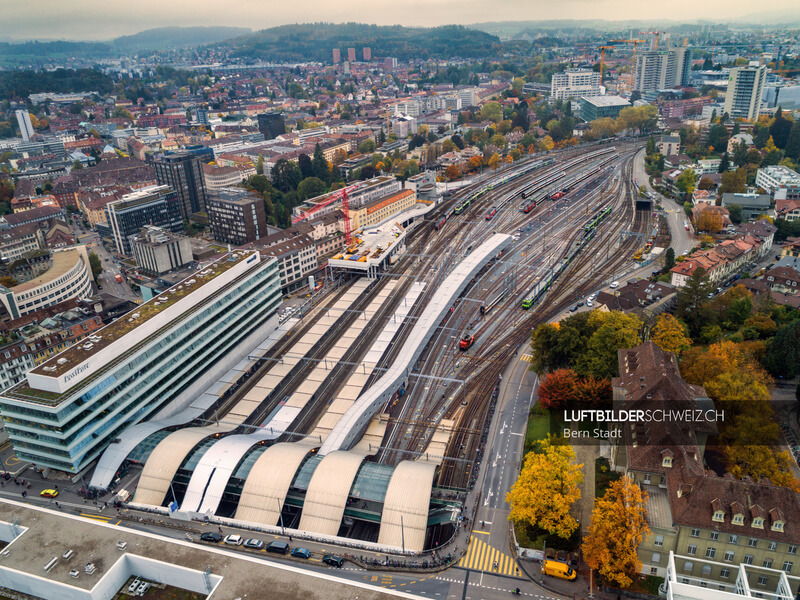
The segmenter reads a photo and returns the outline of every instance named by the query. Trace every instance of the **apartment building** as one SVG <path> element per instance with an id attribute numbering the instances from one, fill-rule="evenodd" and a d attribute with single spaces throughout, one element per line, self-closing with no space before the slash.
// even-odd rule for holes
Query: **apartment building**
<path id="1" fill-rule="evenodd" d="M 758 118 L 761 106 L 763 89 L 766 81 L 767 66 L 748 67 L 734 67 L 730 71 L 724 107 L 724 111 L 732 120 L 739 118 L 752 122 Z"/>
<path id="2" fill-rule="evenodd" d="M 773 165 L 771 166 L 762 167 L 757 170 L 755 183 L 756 187 L 762 188 L 769 194 L 776 196 L 779 190 L 785 190 L 797 193 L 800 189 L 800 174 L 785 166 L 781 165 Z"/>
<path id="3" fill-rule="evenodd" d="M 550 94 L 552 98 L 560 100 L 578 98 L 582 96 L 601 96 L 601 90 L 600 73 L 587 69 L 577 69 L 554 74 L 551 80 L 551 87 Z"/>
<path id="4" fill-rule="evenodd" d="M 642 92 L 669 89 L 688 84 L 691 65 L 691 53 L 688 47 L 682 46 L 657 50 L 646 50 L 637 54 L 633 74 L 633 90 Z"/>
<path id="5" fill-rule="evenodd" d="M 637 549 L 644 575 L 667 576 L 671 552 L 683 556 L 675 566 L 682 577 L 701 578 L 723 584 L 734 583 L 737 566 L 741 564 L 765 568 L 753 589 L 767 591 L 775 588 L 782 573 L 797 575 L 800 571 L 797 554 L 800 543 L 800 500 L 793 490 L 746 478 L 740 481 L 729 474 L 721 477 L 705 466 L 704 455 L 707 439 L 717 434 L 721 416 L 702 387 L 688 384 L 681 378 L 675 354 L 662 350 L 651 341 L 636 347 L 617 351 L 621 376 L 612 380 L 615 410 L 686 410 L 700 418 L 668 420 L 648 423 L 621 423 L 616 426 L 623 436 L 612 448 L 612 465 L 647 492 L 646 517 L 651 530 Z"/>

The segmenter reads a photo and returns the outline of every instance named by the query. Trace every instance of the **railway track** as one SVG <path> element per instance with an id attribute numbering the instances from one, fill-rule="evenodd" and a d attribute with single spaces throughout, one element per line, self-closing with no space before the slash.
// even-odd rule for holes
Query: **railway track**
<path id="1" fill-rule="evenodd" d="M 527 342 L 530 332 L 535 325 L 560 312 L 571 303 L 576 294 L 582 294 L 596 286 L 606 274 L 611 273 L 628 261 L 637 239 L 628 236 L 613 253 L 607 250 L 609 261 L 600 273 L 594 267 L 598 252 L 609 247 L 621 228 L 632 228 L 634 232 L 644 234 L 647 230 L 647 220 L 635 211 L 633 185 L 631 181 L 631 154 L 625 160 L 618 186 L 606 180 L 606 190 L 599 190 L 600 198 L 595 210 L 610 204 L 612 196 L 622 194 L 622 201 L 597 234 L 571 264 L 551 290 L 546 303 L 520 318 L 518 310 L 506 311 L 494 325 L 494 330 L 511 331 L 468 359 L 454 377 L 478 382 L 470 387 L 463 396 L 467 405 L 462 404 L 461 395 L 452 393 L 453 388 L 445 388 L 445 394 L 430 404 L 403 447 L 408 450 L 420 449 L 426 442 L 438 420 L 433 416 L 459 417 L 447 453 L 448 458 L 476 458 L 468 468 L 457 468 L 451 464 L 442 469 L 439 482 L 441 486 L 463 488 L 473 483 L 486 434 L 478 435 L 493 408 L 492 392 L 497 383 L 499 374 L 520 344 Z M 564 255 L 575 240 L 573 236 L 562 241 L 560 255 Z M 504 283 L 496 282 L 488 288 L 488 297 L 493 297 Z M 507 224 L 513 227 L 525 219 L 512 217 Z M 522 277 L 522 284 L 526 285 L 533 275 Z"/>

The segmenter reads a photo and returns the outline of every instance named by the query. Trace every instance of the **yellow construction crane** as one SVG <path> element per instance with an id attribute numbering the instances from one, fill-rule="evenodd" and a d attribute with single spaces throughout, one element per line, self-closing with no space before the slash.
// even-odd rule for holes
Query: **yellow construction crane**
<path id="1" fill-rule="evenodd" d="M 666 32 L 660 31 L 648 31 L 644 32 L 637 32 L 641 35 L 654 35 L 655 37 L 655 45 L 654 49 L 658 51 L 659 37 L 659 36 Z"/>
<path id="2" fill-rule="evenodd" d="M 601 52 L 600 73 L 601 77 L 600 82 L 601 86 L 603 84 L 604 64 L 605 49 L 609 49 L 611 50 L 615 49 L 615 46 L 600 46 L 599 49 Z"/>
<path id="3" fill-rule="evenodd" d="M 633 53 L 632 68 L 635 68 L 635 62 L 637 47 L 638 44 L 642 43 L 646 43 L 646 40 L 638 39 L 622 39 L 618 40 L 611 40 L 612 43 L 633 43 Z"/>

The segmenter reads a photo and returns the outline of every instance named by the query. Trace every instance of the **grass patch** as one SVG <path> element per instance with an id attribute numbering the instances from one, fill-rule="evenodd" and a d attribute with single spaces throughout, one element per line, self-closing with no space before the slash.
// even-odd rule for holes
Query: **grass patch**
<path id="1" fill-rule="evenodd" d="M 629 591 L 649 594 L 651 595 L 658 596 L 659 592 L 658 590 L 660 585 L 664 582 L 664 578 L 651 575 L 635 578 L 629 590 Z"/>
<path id="2" fill-rule="evenodd" d="M 605 457 L 596 458 L 595 465 L 595 498 L 602 497 L 607 489 L 613 481 L 620 479 L 621 474 L 611 469 L 608 461 Z"/>
<path id="3" fill-rule="evenodd" d="M 541 408 L 538 404 L 531 409 L 527 426 L 524 451 L 526 453 L 534 450 L 537 442 L 547 437 L 550 431 L 550 415 L 548 411 Z"/>
<path id="4" fill-rule="evenodd" d="M 543 550 L 545 547 L 557 550 L 574 551 L 578 550 L 581 540 L 579 527 L 568 539 L 564 539 L 556 535 L 552 535 L 538 527 L 522 522 L 515 522 L 514 524 L 517 543 L 522 547 Z"/>

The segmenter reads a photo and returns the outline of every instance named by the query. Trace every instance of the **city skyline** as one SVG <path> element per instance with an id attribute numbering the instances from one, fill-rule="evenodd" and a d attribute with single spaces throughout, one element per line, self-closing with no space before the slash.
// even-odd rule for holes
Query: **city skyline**
<path id="1" fill-rule="evenodd" d="M 767 0 L 761 4 L 759 12 L 754 14 L 752 5 L 743 1 L 710 0 L 700 6 L 689 0 L 678 0 L 668 5 L 650 4 L 634 4 L 629 0 L 602 0 L 598 2 L 583 0 L 567 0 L 555 6 L 542 0 L 523 2 L 519 0 L 501 0 L 490 5 L 478 0 L 457 3 L 453 0 L 414 0 L 400 13 L 387 1 L 349 0 L 335 5 L 307 2 L 300 6 L 289 4 L 271 6 L 269 16 L 257 17 L 265 6 L 256 0 L 235 0 L 228 4 L 225 17 L 221 20 L 217 4 L 176 0 L 167 5 L 153 0 L 144 0 L 134 5 L 113 5 L 97 0 L 83 0 L 67 5 L 51 0 L 43 0 L 36 5 L 40 12 L 32 13 L 24 3 L 8 6 L 0 30 L 0 40 L 51 39 L 102 41 L 152 28 L 171 26 L 211 26 L 220 25 L 249 27 L 256 30 L 287 24 L 323 21 L 372 23 L 380 25 L 433 26 L 448 24 L 468 24 L 502 21 L 603 19 L 609 21 L 622 20 L 661 20 L 675 22 L 689 22 L 699 19 L 719 19 L 722 14 L 727 20 L 748 19 L 766 21 L 785 13 L 785 4 L 777 0 Z M 45 22 L 40 18 L 41 13 L 53 17 Z M 790 18 L 798 15 L 783 15 Z"/>

